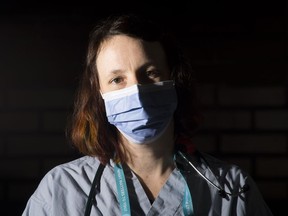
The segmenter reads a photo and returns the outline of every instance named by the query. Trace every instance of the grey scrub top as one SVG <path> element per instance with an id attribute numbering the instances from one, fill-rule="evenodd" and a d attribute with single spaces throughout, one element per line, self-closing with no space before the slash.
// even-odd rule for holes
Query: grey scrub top
<path id="1" fill-rule="evenodd" d="M 194 215 L 198 216 L 202 215 L 205 216 L 252 215 L 267 216 L 272 214 L 263 199 L 257 187 L 251 177 L 237 166 L 225 163 L 209 155 L 205 154 L 204 158 L 210 167 L 199 158 L 192 156 L 189 158 L 198 169 L 203 174 L 216 184 L 220 184 L 228 192 L 235 192 L 239 191 L 239 187 L 248 184 L 250 189 L 240 196 L 223 198 L 218 194 L 218 190 L 209 184 L 186 163 L 180 160 L 178 162 L 179 166 L 175 168 L 162 188 L 155 201 L 151 204 L 141 184 L 134 173 L 127 167 L 123 166 L 128 189 L 131 211 L 131 215 L 143 215 L 152 216 L 161 215 L 166 216 L 179 215 L 183 215 L 182 202 L 185 184 L 182 173 L 185 177 L 191 193 L 194 211 Z M 84 215 L 86 203 L 88 198 L 92 182 L 100 162 L 96 157 L 85 156 L 73 161 L 63 164 L 57 166 L 48 172 L 41 181 L 38 187 L 28 201 L 24 210 L 22 216 L 80 216 Z M 100 182 L 100 192 L 96 194 L 96 198 L 91 210 L 91 215 L 117 216 L 121 215 L 114 174 L 114 163 L 111 159 L 110 162 L 104 169 Z"/>

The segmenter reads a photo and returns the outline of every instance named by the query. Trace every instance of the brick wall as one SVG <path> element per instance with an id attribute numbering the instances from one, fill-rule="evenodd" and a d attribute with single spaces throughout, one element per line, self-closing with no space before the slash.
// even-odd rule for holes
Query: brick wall
<path id="1" fill-rule="evenodd" d="M 285 215 L 283 209 L 288 199 L 288 142 L 287 79 L 283 49 L 285 41 L 279 27 L 279 20 L 277 16 L 272 17 L 262 16 L 248 21 L 232 20 L 219 20 L 210 21 L 201 17 L 193 21 L 185 18 L 171 23 L 177 25 L 180 20 L 184 24 L 179 26 L 179 34 L 184 43 L 184 49 L 192 61 L 198 82 L 197 87 L 201 106 L 205 119 L 194 139 L 195 143 L 199 149 L 212 154 L 223 160 L 239 165 L 253 177 L 275 215 Z M 64 132 L 67 116 L 71 111 L 76 82 L 82 67 L 88 34 L 91 24 L 84 19 L 80 20 L 74 15 L 64 18 L 60 16 L 27 16 L 23 19 L 19 16 L 1 22 L 0 46 L 5 52 L 0 52 L 0 202 L 0 215 L 19 215 L 44 174 L 55 165 L 68 161 L 79 156 L 66 141 Z M 181 35 L 183 28 L 191 33 Z"/>
<path id="2" fill-rule="evenodd" d="M 45 173 L 56 165 L 73 159 L 79 156 L 75 150 L 69 145 L 65 136 L 65 129 L 68 116 L 71 112 L 76 83 L 78 75 L 82 69 L 82 62 L 88 33 L 86 25 L 81 25 L 76 21 L 72 23 L 68 23 L 60 17 L 34 15 L 30 16 L 23 16 L 19 15 L 1 22 L 0 45 L 1 49 L 0 72 L 0 197 L 0 215 L 20 215 L 24 209 L 27 201 Z"/>
<path id="3" fill-rule="evenodd" d="M 194 141 L 200 150 L 210 153 L 225 161 L 239 165 L 253 177 L 268 204 L 270 205 L 276 215 L 284 215 L 284 203 L 287 202 L 288 194 L 288 137 L 287 132 L 288 122 L 287 99 L 287 86 L 270 86 L 261 87 L 255 86 L 251 87 L 239 86 L 222 86 L 209 84 L 200 87 L 198 93 L 203 103 L 203 113 L 205 120 L 194 139 Z"/>

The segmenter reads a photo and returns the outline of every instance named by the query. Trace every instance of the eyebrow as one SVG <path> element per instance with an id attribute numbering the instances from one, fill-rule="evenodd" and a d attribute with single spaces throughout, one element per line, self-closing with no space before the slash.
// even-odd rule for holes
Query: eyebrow
<path id="1" fill-rule="evenodd" d="M 140 68 L 137 68 L 136 72 L 142 71 L 147 68 L 152 67 L 154 67 L 159 68 L 154 61 L 149 61 L 147 62 L 139 67 Z M 114 75 L 124 74 L 127 73 L 127 72 L 120 69 L 115 69 L 113 70 L 108 72 L 105 76 L 107 78 L 109 78 Z"/>
<path id="2" fill-rule="evenodd" d="M 110 71 L 104 76 L 108 78 L 114 75 L 122 74 L 126 72 L 124 71 L 119 69 L 115 69 L 115 70 Z"/>

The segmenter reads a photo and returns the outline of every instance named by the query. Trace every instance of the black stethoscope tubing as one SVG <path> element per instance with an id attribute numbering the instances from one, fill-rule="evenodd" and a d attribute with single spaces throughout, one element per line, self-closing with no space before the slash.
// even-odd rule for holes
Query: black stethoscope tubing
<path id="1" fill-rule="evenodd" d="M 236 192 L 232 193 L 225 191 L 220 185 L 217 185 L 214 183 L 204 175 L 196 168 L 192 162 L 187 159 L 187 158 L 182 152 L 178 151 L 178 153 L 193 169 L 208 183 L 218 190 L 219 195 L 223 198 L 224 198 L 228 195 L 232 197 L 235 197 L 240 195 L 243 193 L 244 193 L 249 190 L 249 186 L 246 184 L 245 183 L 242 188 L 241 186 L 239 192 L 235 193 Z M 207 162 L 204 158 L 200 153 L 199 151 L 198 153 L 200 156 L 200 157 L 205 163 L 210 172 L 214 175 L 214 174 L 210 169 Z M 216 176 L 215 179 L 217 180 Z"/>
<path id="2" fill-rule="evenodd" d="M 89 194 L 88 200 L 86 204 L 85 212 L 84 216 L 89 216 L 91 212 L 91 208 L 95 199 L 96 193 L 100 191 L 100 182 L 101 176 L 105 167 L 101 162 L 98 168 L 92 183 L 91 188 Z"/>
<path id="3" fill-rule="evenodd" d="M 221 186 L 214 183 L 199 171 L 194 165 L 182 152 L 178 151 L 178 153 L 195 171 L 208 183 L 218 190 L 219 195 L 223 198 L 224 198 L 228 195 L 232 197 L 238 196 L 248 191 L 249 189 L 249 185 L 245 184 L 244 185 L 244 186 L 240 188 L 239 192 L 235 193 L 230 193 L 225 191 Z M 92 206 L 97 192 L 100 192 L 100 181 L 103 171 L 105 167 L 104 165 L 100 163 L 99 168 L 98 168 L 92 183 L 87 202 L 86 203 L 85 213 L 84 216 L 88 216 L 90 215 Z M 210 169 L 207 162 L 202 155 L 198 152 L 199 157 L 204 161 L 206 165 L 210 172 L 214 175 L 214 174 Z"/>

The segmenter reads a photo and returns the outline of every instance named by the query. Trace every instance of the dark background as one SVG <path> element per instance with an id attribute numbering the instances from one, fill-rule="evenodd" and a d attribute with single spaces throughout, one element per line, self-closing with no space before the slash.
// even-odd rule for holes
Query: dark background
<path id="1" fill-rule="evenodd" d="M 206 1 L 196 2 L 184 1 L 174 2 L 157 5 L 151 2 L 131 2 L 109 1 L 65 2 L 61 1 L 33 2 L 2 1 L 0 9 L 1 24 L 9 28 L 5 33 L 8 47 L 12 50 L 12 39 L 19 39 L 18 43 L 25 43 L 27 52 L 37 51 L 37 46 L 44 45 L 49 46 L 48 43 L 53 43 L 53 47 L 42 52 L 43 57 L 51 57 L 47 61 L 55 62 L 52 49 L 59 47 L 58 53 L 63 57 L 63 64 L 57 65 L 65 68 L 61 74 L 65 79 L 68 85 L 74 84 L 73 76 L 78 75 L 86 46 L 87 35 L 96 21 L 103 16 L 114 13 L 127 12 L 141 13 L 158 19 L 171 28 L 183 43 L 183 47 L 192 58 L 197 78 L 206 82 L 236 83 L 243 82 L 254 84 L 284 83 L 287 77 L 284 68 L 284 62 L 287 56 L 286 34 L 287 22 L 286 12 L 287 6 L 284 2 L 278 1 L 271 2 L 243 1 L 239 2 L 219 1 Z M 38 66 L 34 60 L 32 65 L 29 61 L 38 59 L 29 59 L 26 64 L 30 67 Z M 26 73 L 28 81 L 33 79 L 32 70 L 30 78 Z M 20 76 L 9 78 L 10 83 L 15 82 L 14 78 Z M 204 60 L 209 63 L 204 66 L 200 65 Z M 71 71 L 66 67 L 74 67 L 79 67 Z M 43 80 L 35 79 L 34 84 L 39 83 Z M 46 73 L 41 71 L 42 78 Z M 230 62 L 222 67 L 219 65 Z M 59 85 L 65 84 L 60 80 Z M 72 52 L 64 53 L 68 49 Z M 68 71 L 70 74 L 62 74 Z M 49 85 L 53 84 L 49 79 Z M 236 68 L 233 64 L 238 64 Z M 72 63 L 70 58 L 74 59 Z"/>
<path id="2" fill-rule="evenodd" d="M 34 190 L 45 173 L 55 165 L 68 161 L 79 156 L 75 150 L 67 143 L 64 132 L 67 118 L 72 108 L 73 98 L 79 75 L 82 70 L 89 33 L 95 23 L 98 19 L 111 13 L 130 12 L 142 13 L 158 19 L 166 26 L 173 30 L 185 53 L 190 59 L 194 69 L 194 76 L 199 84 L 199 92 L 203 105 L 203 110 L 209 117 L 196 139 L 200 148 L 222 159 L 238 164 L 249 172 L 258 184 L 268 204 L 276 215 L 285 215 L 284 210 L 287 204 L 288 183 L 288 137 L 287 86 L 288 82 L 287 65 L 287 5 L 279 1 L 268 2 L 244 1 L 198 1 L 156 2 L 139 1 L 129 2 L 118 1 L 68 2 L 29 2 L 1 1 L 0 8 L 0 173 L 0 187 L 1 215 L 20 215 Z M 250 144 L 243 147 L 242 143 L 229 147 L 226 142 L 232 138 Z M 215 119 L 215 114 L 220 114 L 221 119 Z M 267 135 L 272 143 L 266 140 Z"/>

